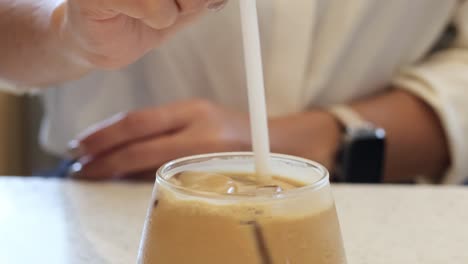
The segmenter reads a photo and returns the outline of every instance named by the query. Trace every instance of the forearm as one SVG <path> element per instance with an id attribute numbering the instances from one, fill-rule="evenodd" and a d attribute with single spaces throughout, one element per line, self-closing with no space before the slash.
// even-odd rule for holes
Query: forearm
<path id="1" fill-rule="evenodd" d="M 22 85 L 31 86 L 43 86 L 76 78 L 87 72 L 87 67 L 74 56 L 72 45 L 73 41 L 61 29 L 64 18 L 64 8 L 59 7 L 61 0 L 5 0 L 0 3 L 0 31 L 3 37 L 0 43 L 0 78 Z"/>
<path id="2" fill-rule="evenodd" d="M 353 103 L 352 107 L 358 112 L 367 120 L 385 129 L 387 134 L 387 143 L 384 180 L 387 182 L 408 182 L 414 180 L 414 176 L 421 175 L 430 178 L 435 181 L 438 181 L 440 177 L 448 167 L 450 162 L 449 152 L 445 133 L 437 116 L 434 112 L 426 103 L 407 92 L 395 89 L 386 93 Z"/>
<path id="3" fill-rule="evenodd" d="M 393 90 L 382 94 L 370 97 L 351 104 L 354 109 L 365 119 L 386 130 L 387 134 L 387 142 L 384 178 L 384 182 L 412 182 L 417 175 L 429 177 L 436 181 L 442 175 L 449 165 L 450 161 L 446 139 L 443 130 L 437 117 L 430 107 L 419 99 L 406 92 L 398 90 Z M 270 133 L 272 149 L 275 152 L 297 155 L 320 162 L 333 172 L 342 131 L 339 124 L 333 115 L 324 110 L 318 109 L 311 110 L 270 120 Z"/>

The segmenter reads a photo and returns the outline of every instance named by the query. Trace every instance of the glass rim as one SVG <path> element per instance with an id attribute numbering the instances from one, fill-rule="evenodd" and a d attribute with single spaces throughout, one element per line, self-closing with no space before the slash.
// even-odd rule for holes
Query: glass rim
<path id="1" fill-rule="evenodd" d="M 194 197 L 205 198 L 217 200 L 251 200 L 278 199 L 283 199 L 303 193 L 314 192 L 329 184 L 329 172 L 324 166 L 317 162 L 303 158 L 291 155 L 272 153 L 270 154 L 270 158 L 303 163 L 315 170 L 320 174 L 319 178 L 311 183 L 304 186 L 279 193 L 271 194 L 250 195 L 240 194 L 222 194 L 196 190 L 174 184 L 163 176 L 166 175 L 172 170 L 187 165 L 218 158 L 251 158 L 254 163 L 254 156 L 253 152 L 220 152 L 218 153 L 212 153 L 188 156 L 173 160 L 166 163 L 161 166 L 156 173 L 156 182 L 169 188 L 179 193 Z"/>

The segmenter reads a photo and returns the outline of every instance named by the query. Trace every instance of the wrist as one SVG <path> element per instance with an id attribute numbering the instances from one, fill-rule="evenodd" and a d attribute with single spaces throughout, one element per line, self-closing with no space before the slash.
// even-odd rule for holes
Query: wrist
<path id="1" fill-rule="evenodd" d="M 283 117 L 272 119 L 270 123 L 270 132 L 272 151 L 299 156 L 319 162 L 332 172 L 334 169 L 335 161 L 342 135 L 342 131 L 339 122 L 329 112 L 318 110 L 303 112 Z"/>
<path id="2" fill-rule="evenodd" d="M 328 112 L 323 110 L 319 110 L 315 118 L 318 119 L 316 125 L 315 130 L 320 130 L 322 131 L 315 140 L 318 141 L 323 141 L 323 145 L 318 143 L 318 149 L 313 151 L 320 153 L 320 155 L 324 161 L 324 164 L 329 171 L 331 177 L 335 170 L 336 162 L 336 158 L 339 151 L 340 145 L 342 139 L 343 131 L 342 126 L 338 120 L 334 116 Z"/>

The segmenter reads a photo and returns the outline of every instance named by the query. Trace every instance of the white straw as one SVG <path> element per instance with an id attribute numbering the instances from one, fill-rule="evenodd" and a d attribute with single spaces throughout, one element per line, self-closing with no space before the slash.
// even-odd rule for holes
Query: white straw
<path id="1" fill-rule="evenodd" d="M 259 181 L 267 181 L 271 176 L 271 171 L 269 159 L 270 150 L 269 141 L 267 115 L 265 97 L 263 73 L 260 40 L 256 0 L 240 0 L 241 17 L 242 25 L 244 48 L 245 63 L 247 79 L 250 117 L 252 140 L 252 145 L 255 158 L 256 173 Z"/>

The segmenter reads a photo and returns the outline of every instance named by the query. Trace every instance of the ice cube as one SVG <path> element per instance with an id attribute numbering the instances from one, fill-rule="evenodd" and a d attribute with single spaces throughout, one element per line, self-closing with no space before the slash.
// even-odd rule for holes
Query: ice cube
<path id="1" fill-rule="evenodd" d="M 237 193 L 243 195 L 248 195 L 255 196 L 257 191 L 257 186 L 252 184 L 240 184 L 238 187 Z"/>
<path id="2" fill-rule="evenodd" d="M 263 186 L 258 186 L 256 189 L 256 194 L 259 195 L 271 195 L 283 192 L 283 190 L 280 186 L 276 185 L 267 185 Z"/>
<path id="3" fill-rule="evenodd" d="M 180 185 L 191 189 L 203 191 L 219 193 L 224 194 L 231 194 L 237 192 L 237 184 L 229 177 L 221 174 L 206 172 L 184 172 L 176 175 L 176 179 L 180 182 Z"/>
<path id="4" fill-rule="evenodd" d="M 256 185 L 240 185 L 239 184 L 237 193 L 239 194 L 246 195 L 254 196 L 259 195 L 272 195 L 283 192 L 283 188 L 277 185 L 269 185 L 259 186 L 255 184 Z"/>

